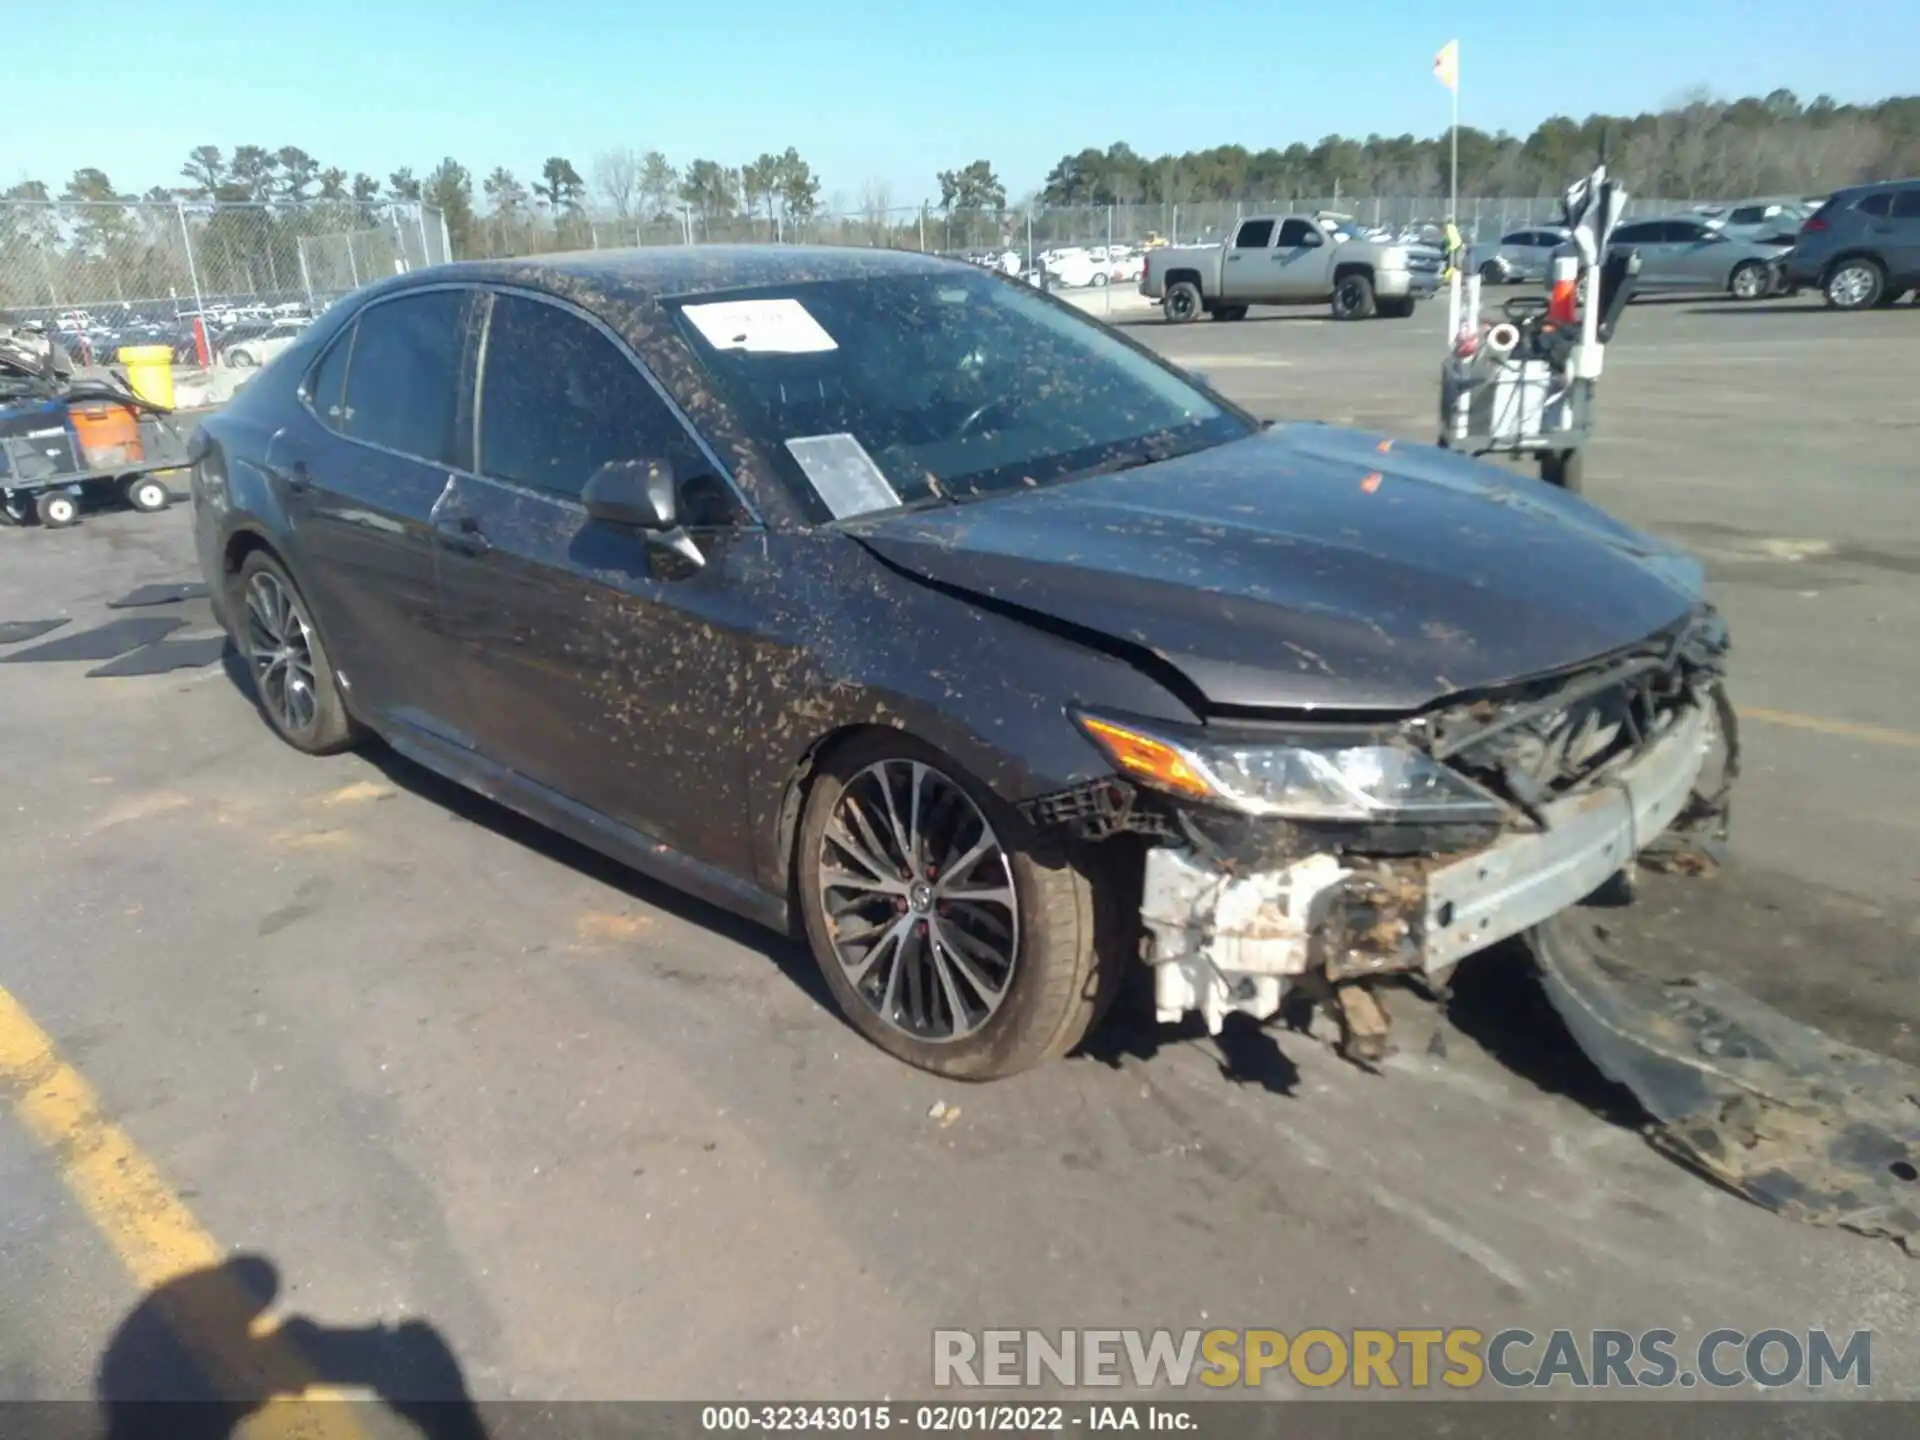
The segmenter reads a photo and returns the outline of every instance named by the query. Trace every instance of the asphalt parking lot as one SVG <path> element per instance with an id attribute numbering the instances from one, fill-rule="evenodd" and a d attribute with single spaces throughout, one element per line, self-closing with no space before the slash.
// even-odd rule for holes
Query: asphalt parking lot
<path id="1" fill-rule="evenodd" d="M 1512 967 L 1493 960 L 1453 1017 L 1408 1011 L 1399 1054 L 1374 1076 L 1347 1066 L 1306 1035 L 1233 1029 L 1218 1043 L 1122 1011 L 1085 1054 L 998 1086 L 962 1089 L 891 1062 L 837 1019 L 802 950 L 635 877 L 379 751 L 312 761 L 273 740 L 227 666 L 116 680 L 71 664 L 0 665 L 9 741 L 0 757 L 0 1089 L 0 1287 L 33 1305 L 0 1305 L 0 1398 L 87 1397 L 116 1364 L 169 1388 L 166 1347 L 139 1344 L 143 1294 L 241 1251 L 269 1258 L 281 1277 L 275 1314 L 342 1331 L 414 1318 L 435 1327 L 476 1398 L 924 1396 L 934 1326 L 1191 1326 L 1874 1327 L 1875 1393 L 1920 1395 L 1920 1272 L 1895 1246 L 1769 1216 L 1665 1161 L 1525 1004 Z M 1733 629 L 1746 758 L 1731 866 L 1688 887 L 1673 963 L 1715 969 L 1847 1038 L 1920 1061 L 1920 585 L 1920 493 L 1912 483 L 1920 316 L 1903 309 L 1844 317 L 1799 302 L 1636 306 L 1610 354 L 1589 498 L 1702 554 Z M 1326 419 L 1430 440 L 1444 313 L 1347 326 L 1306 310 L 1174 328 L 1116 306 L 1115 321 L 1263 415 Z M 0 620 L 109 618 L 105 603 L 140 584 L 194 579 L 185 508 L 155 517 L 101 513 L 73 531 L 0 530 Z M 172 1311 L 174 1327 L 231 1325 L 219 1302 Z"/>

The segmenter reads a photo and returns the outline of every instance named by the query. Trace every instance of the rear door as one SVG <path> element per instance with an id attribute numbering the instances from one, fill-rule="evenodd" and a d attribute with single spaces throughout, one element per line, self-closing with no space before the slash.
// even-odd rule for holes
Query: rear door
<path id="1" fill-rule="evenodd" d="M 464 286 L 414 290 L 370 304 L 331 342 L 301 384 L 305 415 L 270 437 L 265 462 L 286 489 L 296 548 L 296 580 L 308 594 L 327 644 L 361 713 L 418 725 L 452 739 L 460 739 L 461 696 L 436 606 L 431 515 L 453 472 L 466 463 L 464 376 L 470 364 L 474 292 Z"/>
<path id="2" fill-rule="evenodd" d="M 477 422 L 477 474 L 459 476 L 439 511 L 438 586 L 482 754 L 557 794 L 714 864 L 747 867 L 744 768 L 728 698 L 736 665 L 740 568 L 760 563 L 762 537 L 714 456 L 697 440 L 633 355 L 597 319 L 551 298 L 505 290 L 493 292 L 483 340 Z M 612 460 L 668 460 L 682 476 L 681 515 L 708 562 L 700 568 L 648 544 L 639 531 L 589 519 L 580 498 L 596 468 Z"/>
<path id="3" fill-rule="evenodd" d="M 1883 250 L 1889 266 L 1891 288 L 1901 290 L 1920 284 L 1920 185 L 1913 185 L 1893 192 L 1888 218 L 1884 222 L 1876 221 L 1876 225 L 1884 224 L 1887 228 Z"/>
<path id="4" fill-rule="evenodd" d="M 1663 277 L 1667 258 L 1664 244 L 1665 222 L 1636 222 L 1618 227 L 1610 239 L 1609 251 L 1636 251 L 1642 260 L 1636 283 L 1638 288 L 1647 289 L 1660 288 L 1668 283 Z"/>
<path id="5" fill-rule="evenodd" d="M 1230 303 L 1261 302 L 1279 298 L 1278 276 L 1272 273 L 1275 254 L 1272 247 L 1277 222 L 1270 218 L 1244 220 L 1238 225 L 1231 244 L 1226 249 L 1223 264 L 1223 289 L 1225 297 Z"/>
<path id="6" fill-rule="evenodd" d="M 1316 224 L 1302 217 L 1289 217 L 1281 223 L 1275 244 L 1273 268 L 1278 277 L 1277 298 L 1295 301 L 1309 301 L 1327 298 L 1332 291 L 1331 257 L 1335 248 Z"/>

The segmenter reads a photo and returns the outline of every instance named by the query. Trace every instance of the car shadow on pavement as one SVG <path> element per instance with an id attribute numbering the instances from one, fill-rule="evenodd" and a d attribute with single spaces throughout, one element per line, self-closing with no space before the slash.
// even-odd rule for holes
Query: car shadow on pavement
<path id="1" fill-rule="evenodd" d="M 1151 1060 L 1163 1048 L 1208 1039 L 1204 1025 L 1191 1014 L 1178 1024 L 1161 1023 L 1155 1014 L 1152 969 L 1135 964 L 1123 970 L 1121 989 L 1108 1013 L 1074 1053 L 1114 1069 Z M 1220 1034 L 1211 1038 L 1222 1080 L 1238 1085 L 1255 1086 L 1284 1097 L 1296 1093 L 1301 1071 L 1285 1051 L 1274 1029 L 1240 1015 L 1229 1015 Z M 1286 1007 L 1274 1024 L 1289 1033 L 1305 1034 L 1305 1023 L 1296 1007 Z"/>
<path id="2" fill-rule="evenodd" d="M 1299 323 L 1328 321 L 1331 317 L 1323 310 L 1248 315 L 1237 321 L 1212 323 L 1234 325 L 1294 322 Z M 1204 322 L 1196 321 L 1185 327 L 1175 325 L 1156 313 L 1126 318 L 1116 318 L 1107 323 L 1116 327 L 1129 328 L 1150 326 L 1156 327 L 1201 329 Z"/>
<path id="3" fill-rule="evenodd" d="M 274 1323 L 264 1318 L 280 1291 L 279 1269 L 266 1257 L 241 1253 L 214 1267 L 192 1271 L 156 1286 L 124 1318 L 106 1345 L 95 1374 L 97 1395 L 106 1419 L 105 1440 L 226 1440 L 267 1405 L 294 1401 L 313 1386 L 371 1392 L 381 1407 L 404 1419 L 426 1440 L 485 1440 L 488 1434 L 451 1347 L 435 1325 L 416 1319 L 354 1327 L 327 1326 L 299 1314 Z M 293 1434 L 353 1434 L 352 1418 L 375 1401 L 318 1400 L 294 1413 Z"/>
<path id="4" fill-rule="evenodd" d="M 377 738 L 368 737 L 355 752 L 396 786 L 454 815 L 628 895 L 632 899 L 704 929 L 769 958 L 807 996 L 836 1018 L 839 1010 L 804 945 L 639 872 L 400 755 Z M 257 711 L 259 701 L 245 660 L 231 647 L 221 661 L 228 679 Z"/>
<path id="5" fill-rule="evenodd" d="M 1458 1030 L 1515 1075 L 1546 1093 L 1571 1099 L 1608 1123 L 1637 1129 L 1648 1118 L 1629 1090 L 1607 1079 L 1581 1049 L 1547 997 L 1532 956 L 1525 943 L 1515 939 L 1462 961 L 1451 979 L 1445 1017 Z"/>

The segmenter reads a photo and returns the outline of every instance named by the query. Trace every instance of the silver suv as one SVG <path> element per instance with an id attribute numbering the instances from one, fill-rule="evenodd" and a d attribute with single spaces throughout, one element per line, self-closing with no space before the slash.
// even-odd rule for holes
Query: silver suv
<path id="1" fill-rule="evenodd" d="M 1821 288 L 1831 308 L 1857 310 L 1892 304 L 1908 291 L 1920 286 L 1920 179 L 1849 187 L 1836 192 L 1802 225 L 1794 247 L 1786 259 L 1786 274 L 1789 284 Z"/>

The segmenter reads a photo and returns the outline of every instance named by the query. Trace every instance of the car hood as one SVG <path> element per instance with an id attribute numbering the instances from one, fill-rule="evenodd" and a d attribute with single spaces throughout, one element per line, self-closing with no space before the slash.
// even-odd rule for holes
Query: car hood
<path id="1" fill-rule="evenodd" d="M 1411 712 L 1446 696 L 1562 670 L 1640 641 L 1686 617 L 1700 598 L 1701 570 L 1693 559 L 1538 480 L 1440 450 L 1324 425 L 1291 423 L 1230 444 L 1152 465 L 929 511 L 902 512 L 850 522 L 846 529 L 886 563 L 926 581 L 1105 638 L 1175 668 L 1210 707 Z"/>

